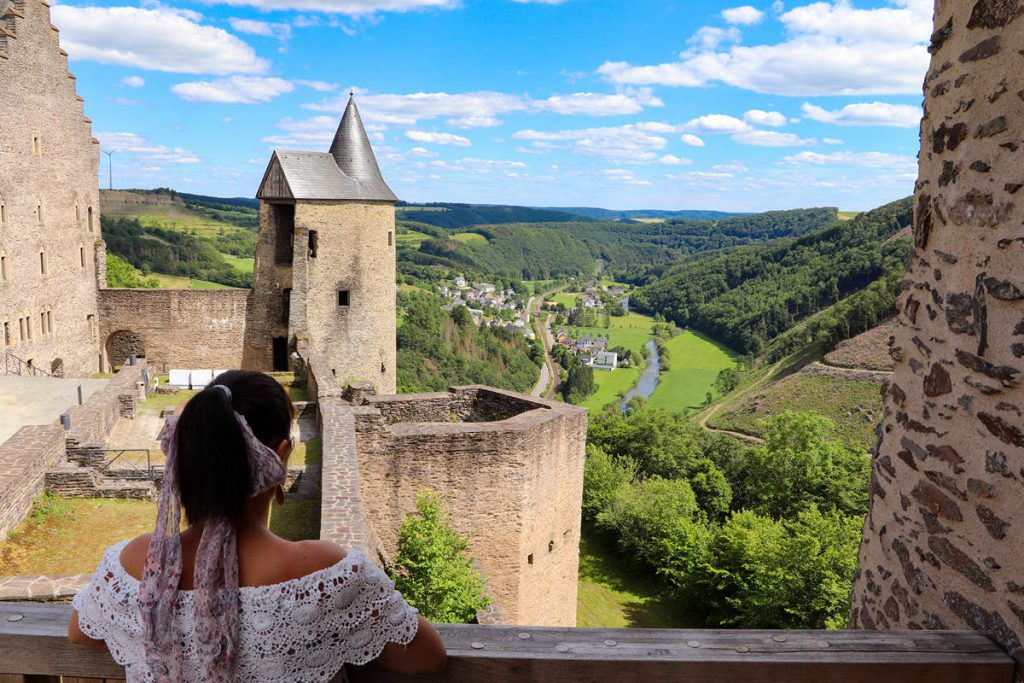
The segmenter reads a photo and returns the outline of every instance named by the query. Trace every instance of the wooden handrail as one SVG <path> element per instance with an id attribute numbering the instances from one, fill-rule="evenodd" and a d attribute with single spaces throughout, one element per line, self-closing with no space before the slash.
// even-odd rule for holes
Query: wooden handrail
<path id="1" fill-rule="evenodd" d="M 791 631 L 592 629 L 457 625 L 439 626 L 450 653 L 447 673 L 433 676 L 402 676 L 371 667 L 350 671 L 352 681 L 468 683 L 603 681 L 650 683 L 693 681 L 700 683 L 764 683 L 770 681 L 798 683 L 1012 683 L 1015 663 L 996 645 L 981 633 L 968 631 Z M 105 651 L 69 644 L 66 633 L 69 605 L 0 602 L 0 673 L 109 679 L 125 675 Z"/>

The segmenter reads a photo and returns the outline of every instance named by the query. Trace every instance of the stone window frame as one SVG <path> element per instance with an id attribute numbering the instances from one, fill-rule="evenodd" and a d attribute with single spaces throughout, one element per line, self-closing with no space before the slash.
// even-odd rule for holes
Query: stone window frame
<path id="1" fill-rule="evenodd" d="M 86 318 L 87 328 L 90 340 L 91 341 L 95 342 L 97 337 L 97 332 L 96 319 L 95 314 L 87 314 Z"/>
<path id="2" fill-rule="evenodd" d="M 48 259 L 46 255 L 46 251 L 44 247 L 39 247 L 39 259 L 40 273 L 42 277 L 46 277 L 48 274 Z"/>
<path id="3" fill-rule="evenodd" d="M 4 348 L 11 348 L 15 343 L 11 326 L 11 320 L 5 319 L 0 322 L 0 340 L 3 344 Z"/>
<path id="4" fill-rule="evenodd" d="M 4 197 L 0 194 L 0 227 L 6 226 L 8 222 L 9 207 Z"/>
<path id="5" fill-rule="evenodd" d="M 11 281 L 11 260 L 5 249 L 0 249 L 0 286 L 7 284 Z"/>
<path id="6" fill-rule="evenodd" d="M 45 213 L 44 211 L 43 202 L 41 198 L 36 198 L 36 213 L 37 223 L 40 225 L 44 225 L 45 223 L 44 217 Z"/>
<path id="7" fill-rule="evenodd" d="M 343 309 L 347 309 L 351 308 L 351 290 L 347 289 L 338 289 L 337 292 L 338 308 Z"/>
<path id="8" fill-rule="evenodd" d="M 86 251 L 84 246 L 81 242 L 79 246 L 80 265 L 80 269 L 85 269 L 87 264 Z"/>
<path id="9" fill-rule="evenodd" d="M 42 158 L 42 137 L 41 133 L 37 132 L 33 132 L 32 137 L 32 155 L 38 158 Z"/>
<path id="10" fill-rule="evenodd" d="M 94 212 L 94 207 L 90 204 L 87 209 L 87 228 L 90 233 L 95 233 Z"/>
<path id="11" fill-rule="evenodd" d="M 388 246 L 393 248 L 394 244 L 394 231 L 392 230 L 388 230 Z"/>

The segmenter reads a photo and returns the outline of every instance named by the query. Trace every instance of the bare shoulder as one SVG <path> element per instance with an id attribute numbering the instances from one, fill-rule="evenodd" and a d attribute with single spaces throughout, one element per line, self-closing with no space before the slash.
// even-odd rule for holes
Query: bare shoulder
<path id="1" fill-rule="evenodd" d="M 290 561 L 294 579 L 335 565 L 347 556 L 347 550 L 329 541 L 317 540 L 308 540 L 289 543 Z"/>
<path id="2" fill-rule="evenodd" d="M 144 534 L 129 541 L 122 550 L 120 557 L 120 561 L 122 566 L 127 573 L 137 579 L 141 577 L 152 534 Z"/>

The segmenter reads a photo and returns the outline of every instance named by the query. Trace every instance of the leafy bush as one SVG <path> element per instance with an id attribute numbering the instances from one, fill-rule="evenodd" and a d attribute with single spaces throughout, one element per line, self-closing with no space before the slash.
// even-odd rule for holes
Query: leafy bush
<path id="1" fill-rule="evenodd" d="M 428 620 L 444 623 L 470 623 L 475 621 L 477 611 L 490 605 L 490 598 L 485 594 L 486 579 L 473 567 L 472 560 L 466 555 L 467 541 L 451 528 L 439 497 L 435 493 L 423 492 L 417 498 L 417 513 L 406 517 L 399 530 L 398 550 L 393 569 L 396 588 Z"/>

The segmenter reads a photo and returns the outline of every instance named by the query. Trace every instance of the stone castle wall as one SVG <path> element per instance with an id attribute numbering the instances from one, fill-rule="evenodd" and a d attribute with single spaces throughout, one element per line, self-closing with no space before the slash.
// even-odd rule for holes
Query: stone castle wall
<path id="1" fill-rule="evenodd" d="M 255 370 L 268 371 L 273 369 L 272 342 L 274 338 L 289 338 L 288 321 L 285 309 L 285 292 L 292 290 L 292 269 L 290 265 L 278 264 L 276 255 L 278 235 L 281 228 L 277 207 L 261 201 L 259 218 L 260 224 L 258 233 L 253 276 L 252 303 L 246 334 L 242 367 Z M 294 235 L 290 235 L 289 242 L 294 241 Z"/>
<path id="2" fill-rule="evenodd" d="M 998 641 L 1020 663 L 1024 663 L 1024 576 L 1020 530 L 1024 525 L 1024 297 L 1024 6 L 1014 0 L 940 0 L 936 5 L 931 67 L 925 82 L 925 115 L 921 130 L 920 176 L 916 187 L 913 252 L 900 301 L 901 315 L 891 354 L 897 359 L 894 377 L 885 390 L 881 440 L 873 462 L 871 510 L 866 521 L 850 621 L 857 628 L 979 629 Z"/>
<path id="3" fill-rule="evenodd" d="M 423 411 L 416 411 L 419 401 L 405 396 L 371 397 L 354 411 L 362 504 L 370 527 L 378 534 L 384 558 L 392 558 L 396 550 L 398 530 L 405 516 L 415 512 L 416 494 L 425 489 L 440 493 L 445 498 L 453 526 L 469 540 L 469 554 L 478 561 L 507 624 L 575 626 L 582 479 L 587 417 L 584 409 L 485 387 L 461 387 L 452 389 L 445 407 L 436 394 L 423 397 Z M 491 406 L 490 415 L 498 403 L 506 403 L 510 417 L 496 421 L 452 422 L 468 405 Z M 395 414 L 442 417 L 436 422 L 394 421 Z M 477 410 L 469 410 L 469 415 L 483 415 Z"/>
<path id="4" fill-rule="evenodd" d="M 130 332 L 137 336 L 149 366 L 156 372 L 162 373 L 171 368 L 196 369 L 229 369 L 238 367 L 242 359 L 247 319 L 251 298 L 250 290 L 176 290 L 144 289 L 104 289 L 99 292 L 100 330 L 108 358 L 114 351 L 122 332 Z"/>
<path id="5" fill-rule="evenodd" d="M 4 34 L 0 54 L 0 198 L 0 257 L 6 276 L 0 271 L 0 356 L 4 349 L 48 372 L 60 365 L 68 376 L 87 376 L 99 370 L 95 265 L 100 239 L 98 181 L 99 143 L 93 138 L 90 121 L 83 113 L 83 99 L 76 94 L 75 77 L 67 71 L 67 54 L 59 47 L 57 30 L 50 23 L 49 3 L 38 0 L 0 4 L 0 25 L 13 35 Z"/>
<path id="6" fill-rule="evenodd" d="M 64 431 L 58 422 L 53 424 L 24 426 L 0 446 L 0 540 L 4 539 L 24 518 L 30 510 L 34 499 L 44 491 L 45 472 L 60 463 L 64 458 Z"/>

